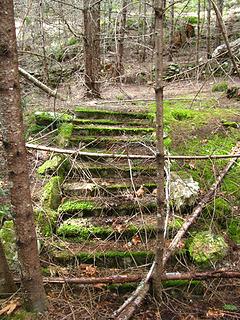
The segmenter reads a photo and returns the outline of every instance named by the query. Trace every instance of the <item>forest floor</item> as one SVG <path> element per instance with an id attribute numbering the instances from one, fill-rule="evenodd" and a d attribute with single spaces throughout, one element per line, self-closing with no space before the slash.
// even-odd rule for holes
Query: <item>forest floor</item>
<path id="1" fill-rule="evenodd" d="M 147 296 L 143 304 L 136 312 L 132 319 L 141 320 L 160 319 L 167 320 L 174 319 L 178 320 L 217 319 L 240 319 L 240 281 L 236 279 L 226 280 L 206 280 L 197 285 L 189 283 L 184 286 L 167 286 L 163 291 L 163 298 L 161 306 L 157 305 L 151 294 Z M 65 285 L 45 285 L 49 303 L 48 314 L 38 317 L 39 320 L 73 320 L 77 319 L 102 320 L 110 319 L 114 311 L 127 299 L 132 289 L 111 288 L 100 284 L 93 286 Z M 27 102 L 23 111 L 28 115 L 36 111 L 49 111 L 72 112 L 77 105 L 93 108 L 97 107 L 101 109 L 120 110 L 131 112 L 142 111 L 146 110 L 147 102 L 134 101 L 128 103 L 123 100 L 154 99 L 154 91 L 151 84 L 147 85 L 130 85 L 124 84 L 120 87 L 107 85 L 103 88 L 103 100 L 82 100 L 83 92 L 81 85 L 75 85 L 73 81 L 59 89 L 61 93 L 65 93 L 70 86 L 69 94 L 67 102 L 57 101 L 44 95 L 36 89 L 31 94 L 26 94 L 25 98 Z M 227 99 L 224 93 L 212 93 L 211 88 L 215 81 L 180 81 L 172 83 L 167 83 L 165 90 L 165 98 L 186 99 L 189 109 L 192 109 L 192 99 L 198 99 L 200 111 L 207 101 L 211 100 L 210 109 L 220 108 L 233 111 L 232 120 L 240 122 L 239 101 Z M 189 133 L 189 126 L 184 130 L 176 127 L 172 138 L 176 140 L 171 142 L 176 149 L 180 143 L 184 143 L 196 135 L 198 139 L 204 141 L 208 139 L 214 131 L 219 130 L 219 122 L 209 122 L 202 130 L 193 130 Z M 232 266 L 236 267 L 240 265 L 240 249 L 236 246 L 229 251 L 229 262 L 225 262 L 221 267 L 231 269 Z M 36 185 L 37 181 L 34 173 L 33 184 L 34 198 L 37 202 L 40 184 Z M 30 156 L 31 161 L 32 173 L 39 164 L 34 157 L 36 153 L 32 152 Z M 70 277 L 77 274 L 69 270 L 65 273 L 64 267 L 60 267 L 60 276 Z M 51 264 L 51 260 L 46 262 L 46 254 L 42 258 L 42 265 Z M 85 266 L 84 276 L 96 276 L 96 270 L 91 274 L 87 274 Z M 18 317 L 12 319 L 32 319 L 27 314 L 24 318 Z M 130 273 L 136 273 L 136 267 Z M 120 271 L 112 269 L 112 273 Z M 178 260 L 179 266 L 183 263 Z M 137 269 L 139 274 L 142 269 Z M 184 268 L 188 267 L 187 262 Z"/>

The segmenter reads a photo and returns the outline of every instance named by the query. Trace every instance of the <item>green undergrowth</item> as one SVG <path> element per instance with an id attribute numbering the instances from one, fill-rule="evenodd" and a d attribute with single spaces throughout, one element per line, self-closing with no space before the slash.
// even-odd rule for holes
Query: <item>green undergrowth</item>
<path id="1" fill-rule="evenodd" d="M 224 155 L 230 153 L 232 149 L 240 138 L 240 134 L 239 130 L 234 129 L 230 129 L 229 135 L 221 134 L 215 134 L 211 135 L 208 139 L 202 139 L 198 137 L 190 139 L 186 142 L 174 149 L 174 154 L 191 155 Z M 204 189 L 208 189 L 215 181 L 216 177 L 213 171 L 214 166 L 219 172 L 226 165 L 229 159 L 218 159 L 216 160 L 198 160 L 194 161 L 194 165 L 192 168 L 187 162 L 179 168 L 179 166 L 176 162 L 173 166 L 173 170 L 185 171 L 192 175 L 193 179 L 199 182 L 201 187 Z M 226 192 L 237 197 L 239 182 L 240 184 L 240 172 L 239 163 L 237 163 L 230 171 L 225 177 L 222 184 L 221 189 Z"/>
<path id="2" fill-rule="evenodd" d="M 226 92 L 228 88 L 228 86 L 227 82 L 224 81 L 222 82 L 217 83 L 212 86 L 212 92 Z"/>
<path id="3" fill-rule="evenodd" d="M 236 218 L 229 219 L 227 225 L 227 230 L 229 235 L 231 239 L 239 245 L 240 245 L 240 217 L 234 217 Z"/>
<path id="4" fill-rule="evenodd" d="M 79 200 L 68 200 L 59 206 L 58 211 L 61 213 L 71 213 L 82 212 L 83 215 L 86 211 L 87 212 L 91 211 L 96 208 L 96 204 L 94 201 L 90 201 L 84 200 L 83 201 Z"/>

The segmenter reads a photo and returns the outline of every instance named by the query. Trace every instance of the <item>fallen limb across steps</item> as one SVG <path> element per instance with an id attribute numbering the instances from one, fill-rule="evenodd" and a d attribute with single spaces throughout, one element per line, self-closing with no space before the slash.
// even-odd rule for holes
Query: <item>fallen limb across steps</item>
<path id="1" fill-rule="evenodd" d="M 155 160 L 156 159 L 156 155 L 138 155 L 130 154 L 104 153 L 86 152 L 76 149 L 66 149 L 54 147 L 49 147 L 44 145 L 40 145 L 28 143 L 26 143 L 26 147 L 29 149 L 39 150 L 43 151 L 52 152 L 63 154 L 74 155 L 78 155 L 79 157 L 83 156 L 87 156 L 97 158 L 99 157 L 104 158 L 111 158 L 132 159 L 151 159 Z M 168 160 L 206 160 L 221 159 L 236 158 L 240 158 L 240 151 L 239 153 L 232 155 L 234 154 L 220 155 L 211 155 L 187 156 L 181 155 L 183 156 L 177 156 L 165 155 L 165 159 Z"/>
<path id="2" fill-rule="evenodd" d="M 211 200 L 222 181 L 225 176 L 231 168 L 236 162 L 238 158 L 234 156 L 229 162 L 221 172 L 214 183 L 206 194 L 202 197 L 201 201 L 197 204 L 193 210 L 192 214 L 187 218 L 181 228 L 178 232 L 165 252 L 163 260 L 163 265 L 165 265 L 168 260 L 174 252 L 178 244 L 191 225 L 192 225 L 200 214 L 207 203 Z M 140 283 L 136 290 L 133 293 L 124 303 L 119 309 L 114 312 L 113 316 L 115 320 L 126 320 L 130 319 L 136 310 L 142 302 L 146 295 L 149 290 L 150 286 L 149 280 L 151 279 L 154 271 L 155 266 L 155 262 L 153 262 L 152 266 L 144 279 Z M 240 150 L 240 144 L 239 141 L 232 151 L 232 155 L 238 154 Z"/>
<path id="3" fill-rule="evenodd" d="M 111 284 L 124 283 L 137 282 L 142 280 L 142 275 L 138 274 L 139 275 L 116 275 L 104 277 L 79 277 L 81 278 L 73 277 L 44 277 L 43 280 L 44 284 L 72 284 L 87 285 L 104 284 L 108 285 Z M 169 272 L 162 275 L 162 281 L 175 280 L 198 280 L 217 279 L 221 279 L 240 278 L 240 271 L 227 270 L 223 269 L 215 270 L 200 272 L 187 272 L 183 273 L 175 272 Z M 20 283 L 20 278 L 13 279 L 16 283 Z"/>

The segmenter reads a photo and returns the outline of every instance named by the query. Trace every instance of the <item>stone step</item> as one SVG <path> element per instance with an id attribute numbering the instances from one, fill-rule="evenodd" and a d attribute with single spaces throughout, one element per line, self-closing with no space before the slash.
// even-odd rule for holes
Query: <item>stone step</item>
<path id="1" fill-rule="evenodd" d="M 76 179 L 78 178 L 89 179 L 97 177 L 98 178 L 109 178 L 109 177 L 122 179 L 123 178 L 128 178 L 132 175 L 134 179 L 141 176 L 150 177 L 156 177 L 156 168 L 153 163 L 149 163 L 141 161 L 134 161 L 130 170 L 128 165 L 127 166 L 126 161 L 113 161 L 97 162 L 99 161 L 91 162 L 85 162 L 77 161 L 71 169 L 69 176 Z"/>
<path id="2" fill-rule="evenodd" d="M 99 217 L 77 218 L 71 218 L 64 221 L 58 226 L 56 231 L 57 235 L 64 239 L 70 239 L 75 242 L 81 242 L 84 240 L 92 240 L 101 239 L 106 241 L 124 239 L 137 244 L 144 242 L 151 238 L 155 238 L 156 234 L 156 216 L 142 215 L 138 215 L 131 217 L 127 216 L 115 217 L 105 217 L 103 216 Z"/>
<path id="3" fill-rule="evenodd" d="M 142 120 L 146 120 L 148 122 L 153 121 L 153 116 L 150 114 L 146 112 L 130 112 L 114 111 L 99 109 L 94 109 L 77 107 L 75 110 L 75 114 L 77 118 L 84 119 L 103 119 L 116 120 L 120 121 L 122 120 L 126 120 L 130 122 L 130 120 L 135 121 L 136 121 L 136 119 Z"/>
<path id="4" fill-rule="evenodd" d="M 82 125 L 80 126 L 74 125 L 73 130 L 73 135 L 95 136 L 97 137 L 102 136 L 117 136 L 121 135 L 125 136 L 132 135 L 136 135 L 146 137 L 144 136 L 148 135 L 149 139 L 153 138 L 152 134 L 155 132 L 155 129 L 151 127 L 128 127 L 120 126 L 88 125 Z"/>
<path id="5" fill-rule="evenodd" d="M 132 184 L 131 180 L 126 178 L 118 179 L 112 179 L 108 178 L 103 180 L 98 178 L 95 178 L 82 181 L 76 181 L 74 180 L 66 182 L 62 187 L 63 194 L 68 197 L 77 196 L 107 196 L 111 197 L 116 195 L 116 194 L 124 196 L 124 195 L 129 197 L 131 194 L 134 198 L 134 192 L 138 190 L 143 185 L 144 188 L 142 193 L 147 194 L 151 193 L 157 187 L 156 179 L 149 177 L 143 179 L 140 177 L 133 180 L 134 186 Z"/>
<path id="6" fill-rule="evenodd" d="M 145 145 L 148 150 L 147 146 L 149 146 L 154 148 L 155 144 L 155 138 L 151 135 L 147 135 L 139 137 L 140 136 L 126 136 L 122 135 L 118 136 L 108 136 L 104 137 L 100 136 L 83 136 L 75 134 L 71 136 L 70 140 L 69 145 L 73 147 L 79 147 L 85 146 L 89 148 L 97 148 L 101 149 L 105 148 L 109 148 L 113 146 L 118 147 L 123 147 L 132 151 L 133 153 L 132 149 L 141 147 L 143 150 Z"/>
<path id="7" fill-rule="evenodd" d="M 91 264 L 99 267 L 112 268 L 121 268 L 125 269 L 142 265 L 150 264 L 154 258 L 154 250 L 155 240 L 149 240 L 147 244 L 143 243 L 139 243 L 135 245 L 133 243 L 125 241 L 106 241 L 98 239 L 97 241 L 84 241 L 82 244 L 65 242 L 65 247 L 63 243 L 57 247 L 59 249 L 50 250 L 50 255 L 56 263 L 63 265 L 76 265 L 76 262 L 80 264 Z"/>
<path id="8" fill-rule="evenodd" d="M 96 217 L 101 216 L 123 216 L 127 215 L 131 216 L 140 212 L 144 214 L 156 213 L 156 198 L 151 195 L 147 195 L 143 198 L 133 198 L 131 194 L 128 200 L 126 196 L 107 197 L 95 198 L 91 197 L 87 197 L 75 199 L 67 199 L 59 206 L 58 211 L 60 216 L 59 220 L 66 219 L 72 217 L 85 217 L 92 216 Z"/>

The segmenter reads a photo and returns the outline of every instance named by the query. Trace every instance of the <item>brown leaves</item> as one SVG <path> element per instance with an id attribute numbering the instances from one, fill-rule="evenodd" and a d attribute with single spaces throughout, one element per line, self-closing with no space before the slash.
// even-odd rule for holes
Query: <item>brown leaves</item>
<path id="1" fill-rule="evenodd" d="M 20 299 L 13 299 L 15 300 L 10 300 L 7 305 L 0 310 L 0 316 L 5 315 L 11 315 L 15 310 L 21 306 L 21 304 Z"/>

